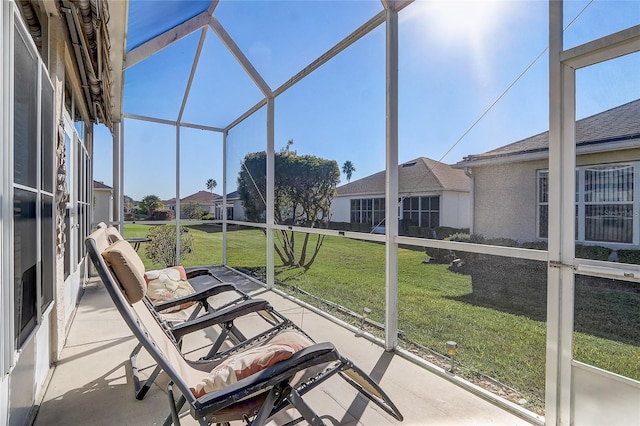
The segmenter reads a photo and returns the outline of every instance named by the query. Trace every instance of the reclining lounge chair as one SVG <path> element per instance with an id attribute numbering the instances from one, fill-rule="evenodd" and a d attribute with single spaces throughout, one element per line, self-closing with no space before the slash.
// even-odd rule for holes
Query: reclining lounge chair
<path id="1" fill-rule="evenodd" d="M 171 415 L 168 420 L 179 425 L 179 412 L 184 404 L 188 404 L 190 413 L 201 424 L 221 424 L 236 420 L 243 420 L 248 424 L 256 426 L 265 424 L 268 418 L 292 404 L 302 416 L 298 421 L 304 420 L 313 425 L 325 424 L 303 399 L 305 394 L 334 375 L 338 375 L 395 419 L 402 420 L 402 415 L 378 385 L 365 373 L 348 360 L 340 355 L 331 343 L 316 344 L 301 330 L 290 322 L 240 344 L 223 354 L 217 354 L 213 358 L 190 362 L 184 358 L 171 331 L 167 329 L 156 311 L 145 302 L 144 294 L 146 287 L 143 277 L 144 267 L 130 245 L 125 241 L 115 243 L 100 251 L 93 234 L 85 240 L 90 256 L 108 292 L 129 328 L 143 346 L 170 378 L 168 391 Z M 172 394 L 174 386 L 182 395 L 177 402 Z M 199 318 L 204 326 L 207 320 Z"/>
<path id="2" fill-rule="evenodd" d="M 216 325 L 220 330 L 217 340 L 209 347 L 208 358 L 220 351 L 228 340 L 235 345 L 247 339 L 234 324 L 234 319 L 256 313 L 265 321 L 267 327 L 279 328 L 287 319 L 272 309 L 266 301 L 259 299 L 250 300 L 247 294 L 239 290 L 231 283 L 223 282 L 212 275 L 207 268 L 195 268 L 187 273 L 187 277 L 192 283 L 194 277 L 201 277 L 198 290 L 190 294 L 164 301 L 154 302 L 145 293 L 144 302 L 148 308 L 157 312 L 164 328 L 168 328 L 180 347 L 183 336 L 197 330 Z M 140 342 L 130 355 L 136 398 L 142 400 L 161 371 L 161 366 L 157 366 L 145 382 L 141 383 L 138 372 L 136 359 L 143 346 Z M 98 252 L 106 250 L 112 243 L 125 240 L 116 228 L 100 224 L 92 234 Z M 220 297 L 222 293 L 232 293 L 229 297 Z M 197 317 L 201 311 L 205 313 L 202 317 Z M 139 256 L 134 252 L 136 259 L 141 262 Z"/>

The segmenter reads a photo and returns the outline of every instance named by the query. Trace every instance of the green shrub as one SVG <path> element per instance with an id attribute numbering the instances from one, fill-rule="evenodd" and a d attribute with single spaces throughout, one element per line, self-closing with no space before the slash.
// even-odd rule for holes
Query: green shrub
<path id="1" fill-rule="evenodd" d="M 408 236 L 415 237 L 419 237 L 421 232 L 421 228 L 418 226 L 412 225 L 407 226 Z"/>
<path id="2" fill-rule="evenodd" d="M 437 239 L 441 239 L 443 240 L 450 236 L 454 234 L 463 233 L 469 234 L 469 229 L 467 228 L 457 228 L 442 226 L 440 226 L 435 228 L 435 232 L 436 236 Z"/>
<path id="3" fill-rule="evenodd" d="M 521 248 L 540 250 L 548 250 L 548 243 L 545 241 L 534 241 L 530 242 L 525 242 L 521 244 Z"/>
<path id="4" fill-rule="evenodd" d="M 148 236 L 152 240 L 146 244 L 146 256 L 155 263 L 159 263 L 168 267 L 176 265 L 176 225 L 162 225 L 160 226 L 154 226 L 149 229 Z M 180 260 L 184 260 L 185 256 L 192 252 L 193 237 L 189 232 L 188 228 L 181 226 L 180 229 L 181 233 L 180 246 L 181 255 Z"/>
<path id="5" fill-rule="evenodd" d="M 460 233 L 455 233 L 443 239 L 446 241 L 465 242 L 477 242 L 473 240 L 475 236 L 471 236 L 469 233 L 465 233 L 459 232 Z"/>
<path id="6" fill-rule="evenodd" d="M 216 218 L 210 213 L 203 215 L 201 219 L 204 220 L 213 220 Z"/>
<path id="7" fill-rule="evenodd" d="M 429 247 L 425 247 L 425 252 L 429 257 L 431 263 L 444 264 L 450 264 L 454 260 L 458 258 L 457 254 L 453 250 L 435 248 Z M 444 237 L 444 241 L 471 242 L 471 236 L 467 233 L 459 233 L 455 233 L 445 238 Z"/>
<path id="8" fill-rule="evenodd" d="M 601 260 L 606 261 L 611 253 L 613 251 L 609 248 L 600 246 L 580 245 L 575 245 L 575 254 L 576 258 L 588 259 L 595 260 Z"/>
<path id="9" fill-rule="evenodd" d="M 618 254 L 619 262 L 633 264 L 640 264 L 640 250 L 618 250 Z"/>
<path id="10" fill-rule="evenodd" d="M 483 240 L 483 244 L 498 246 L 511 247 L 517 247 L 518 245 L 517 241 L 512 239 L 506 238 L 493 238 L 491 239 L 485 239 Z"/>

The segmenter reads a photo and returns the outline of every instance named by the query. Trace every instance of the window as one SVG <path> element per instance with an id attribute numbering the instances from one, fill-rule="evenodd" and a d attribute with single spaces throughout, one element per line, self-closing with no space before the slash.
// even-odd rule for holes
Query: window
<path id="1" fill-rule="evenodd" d="M 407 197 L 402 200 L 402 207 L 403 211 L 401 216 L 404 221 L 410 221 L 414 226 L 418 226 L 426 228 L 434 228 L 439 226 L 440 208 L 440 196 L 423 196 L 421 197 Z"/>
<path id="2" fill-rule="evenodd" d="M 633 185 L 634 169 L 632 165 L 608 166 L 590 167 L 584 169 L 584 203 L 585 207 L 584 224 L 585 241 L 596 241 L 626 243 L 633 243 L 633 210 L 634 190 Z"/>
<path id="3" fill-rule="evenodd" d="M 15 349 L 21 348 L 41 320 L 44 310 L 52 303 L 55 283 L 54 182 L 55 133 L 54 128 L 54 90 L 33 43 L 22 26 L 14 25 L 13 55 L 14 79 L 13 94 L 13 241 L 13 287 L 14 291 L 13 308 Z"/>
<path id="4" fill-rule="evenodd" d="M 598 165 L 578 167 L 576 171 L 576 238 L 578 242 L 584 242 L 634 244 L 634 237 L 636 200 L 635 191 L 639 190 L 634 185 L 637 164 L 616 164 L 614 165 Z M 548 238 L 548 171 L 538 171 L 538 237 L 543 238 Z"/>
<path id="5" fill-rule="evenodd" d="M 439 226 L 439 196 L 426 196 L 421 198 L 421 218 L 420 227 L 435 228 Z"/>
<path id="6" fill-rule="evenodd" d="M 351 211 L 350 213 L 351 223 L 361 223 L 370 224 L 374 226 L 380 225 L 384 221 L 385 213 L 385 198 L 368 198 L 364 199 L 351 199 Z"/>

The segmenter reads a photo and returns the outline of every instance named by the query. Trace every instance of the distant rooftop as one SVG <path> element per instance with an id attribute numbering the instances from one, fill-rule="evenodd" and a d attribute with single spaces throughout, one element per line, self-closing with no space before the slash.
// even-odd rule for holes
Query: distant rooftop
<path id="1" fill-rule="evenodd" d="M 112 190 L 113 188 L 105 184 L 101 181 L 95 181 L 94 179 L 93 184 L 93 188 L 96 189 L 101 189 Z"/>
<path id="2" fill-rule="evenodd" d="M 414 192 L 437 191 L 447 190 L 469 192 L 469 179 L 462 170 L 454 169 L 449 165 L 424 157 L 419 157 L 398 166 L 399 184 L 399 193 L 404 194 Z M 337 188 L 338 196 L 361 194 L 379 194 L 384 197 L 385 189 L 385 171 L 381 171 L 374 174 L 346 184 Z"/>
<path id="3" fill-rule="evenodd" d="M 214 193 L 202 190 L 181 199 L 181 203 L 186 203 L 195 202 L 199 204 L 214 204 L 214 200 L 221 197 L 219 194 Z M 165 204 L 175 204 L 176 198 L 172 198 L 162 202 Z"/>

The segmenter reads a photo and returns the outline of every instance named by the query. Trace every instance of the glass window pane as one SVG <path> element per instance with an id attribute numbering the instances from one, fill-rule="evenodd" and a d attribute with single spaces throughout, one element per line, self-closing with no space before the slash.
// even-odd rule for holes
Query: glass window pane
<path id="1" fill-rule="evenodd" d="M 585 240 L 590 241 L 612 242 L 629 243 L 633 243 L 633 209 L 632 205 L 587 205 L 585 208 Z"/>
<path id="2" fill-rule="evenodd" d="M 55 277 L 55 232 L 53 212 L 53 198 L 43 194 L 41 210 L 42 223 L 41 227 L 42 231 L 42 244 L 41 248 L 42 264 L 42 274 L 41 291 L 42 297 L 41 304 L 43 311 L 53 300 Z"/>
<path id="3" fill-rule="evenodd" d="M 548 205 L 539 205 L 539 217 L 538 236 L 541 238 L 548 238 Z"/>
<path id="4" fill-rule="evenodd" d="M 46 77 L 46 72 L 42 70 L 41 114 L 42 174 L 42 189 L 53 194 L 54 188 L 54 171 L 53 173 L 55 145 L 54 118 L 53 112 L 54 108 L 54 93 L 53 88 Z"/>
<path id="5" fill-rule="evenodd" d="M 16 28 L 14 34 L 15 59 L 14 68 L 15 83 L 14 98 L 14 182 L 35 188 L 37 184 L 37 99 L 36 95 L 37 83 L 37 58 L 31 54 L 20 32 Z"/>
<path id="6" fill-rule="evenodd" d="M 435 197 L 430 197 L 430 209 L 433 210 L 439 210 L 439 205 L 440 197 L 438 196 L 433 196 Z"/>
<path id="7" fill-rule="evenodd" d="M 611 166 L 591 167 L 585 168 L 585 194 L 584 198 L 585 202 L 629 202 L 633 201 L 633 166 L 629 165 L 625 166 Z"/>
<path id="8" fill-rule="evenodd" d="M 14 315 L 15 319 L 14 328 L 14 335 L 17 347 L 21 347 L 30 332 L 34 329 L 36 322 L 37 290 L 37 276 L 36 272 L 37 258 L 36 193 L 15 188 L 14 199 L 14 296 L 15 306 Z"/>

